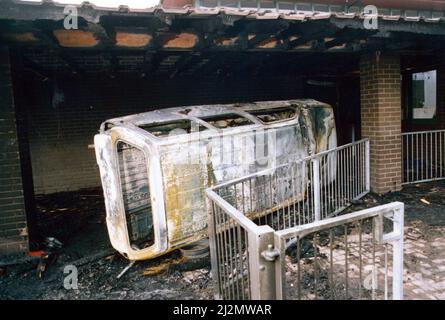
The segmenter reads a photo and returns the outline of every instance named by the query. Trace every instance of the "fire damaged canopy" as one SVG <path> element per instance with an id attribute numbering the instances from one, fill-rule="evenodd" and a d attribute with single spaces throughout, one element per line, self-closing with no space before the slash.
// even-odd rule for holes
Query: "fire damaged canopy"
<path id="1" fill-rule="evenodd" d="M 45 74 L 64 73 L 78 74 L 94 72 L 115 73 L 122 69 L 143 75 L 161 74 L 165 66 L 168 76 L 196 72 L 200 74 L 231 73 L 244 69 L 251 73 L 252 65 L 272 70 L 280 70 L 279 61 L 283 62 L 284 71 L 294 68 L 299 71 L 311 73 L 319 66 L 333 67 L 329 59 L 333 56 L 340 56 L 333 68 L 347 70 L 359 52 L 393 50 L 405 52 L 441 52 L 445 45 L 445 9 L 442 1 L 396 1 L 390 9 L 378 0 L 378 29 L 369 29 L 364 20 L 375 16 L 364 14 L 363 7 L 370 1 L 359 1 L 360 5 L 349 5 L 342 1 L 317 1 L 313 3 L 258 1 L 196 1 L 193 5 L 189 2 L 165 1 L 160 5 L 145 9 L 134 9 L 124 6 L 116 8 L 101 8 L 87 2 L 77 6 L 78 29 L 64 29 L 65 6 L 51 1 L 33 2 L 7 0 L 0 3 L 0 41 L 24 52 L 24 65 Z M 249 59 L 242 59 L 243 64 L 236 61 L 244 53 L 249 53 Z M 312 61 L 308 63 L 308 59 L 294 59 L 310 55 Z"/>
<path id="2" fill-rule="evenodd" d="M 124 6 L 114 9 L 97 7 L 87 2 L 77 7 L 80 23 L 79 30 L 66 30 L 63 26 L 63 21 L 69 13 L 65 9 L 66 5 L 45 1 L 41 3 L 7 0 L 0 3 L 0 18 L 2 22 L 2 34 L 3 40 L 20 43 L 41 44 L 66 48 L 121 48 L 163 50 L 230 50 L 234 49 L 259 50 L 344 51 L 353 51 L 362 50 L 375 46 L 378 39 L 383 44 L 404 47 L 408 46 L 394 43 L 394 39 L 401 39 L 403 34 L 418 35 L 441 36 L 445 35 L 443 6 L 435 5 L 429 10 L 398 9 L 382 8 L 378 10 L 379 20 L 378 29 L 367 29 L 363 20 L 372 16 L 363 13 L 363 7 L 339 5 L 339 1 L 321 1 L 335 4 L 302 4 L 291 2 L 277 2 L 276 7 L 270 7 L 271 1 L 253 1 L 245 7 L 238 8 L 232 7 L 238 1 L 222 1 L 218 7 L 216 1 L 204 1 L 196 6 L 186 6 L 179 8 L 173 8 L 158 6 L 142 10 L 133 10 Z"/>

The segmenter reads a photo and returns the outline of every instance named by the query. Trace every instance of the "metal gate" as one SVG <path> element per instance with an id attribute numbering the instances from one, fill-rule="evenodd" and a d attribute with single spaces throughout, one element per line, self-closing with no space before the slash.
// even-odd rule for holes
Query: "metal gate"
<path id="1" fill-rule="evenodd" d="M 402 203 L 395 202 L 390 204 L 369 209 L 293 228 L 275 232 L 275 248 L 271 247 L 263 254 L 267 257 L 280 257 L 276 262 L 276 299 L 292 298 L 299 299 L 390 299 L 403 299 L 403 239 L 404 207 Z"/>
<path id="2" fill-rule="evenodd" d="M 398 285 L 402 258 L 403 234 L 403 204 L 397 203 L 339 217 L 333 217 L 346 208 L 354 199 L 358 199 L 369 192 L 369 141 L 362 140 L 282 166 L 220 185 L 206 191 L 209 211 L 209 229 L 213 277 L 217 286 L 217 299 L 245 299 L 322 298 L 326 299 L 371 298 L 387 298 L 391 293 L 394 298 L 401 298 L 401 289 Z M 393 286 L 388 287 L 388 278 L 393 276 Z M 391 254 L 397 263 L 388 261 Z M 392 232 L 386 232 L 387 224 Z M 343 260 L 343 270 L 339 264 Z"/>
<path id="3" fill-rule="evenodd" d="M 426 131 L 402 133 L 402 153 L 403 157 L 402 170 L 403 184 L 407 184 L 440 180 L 445 178 L 445 130 L 434 130 L 432 131 Z"/>

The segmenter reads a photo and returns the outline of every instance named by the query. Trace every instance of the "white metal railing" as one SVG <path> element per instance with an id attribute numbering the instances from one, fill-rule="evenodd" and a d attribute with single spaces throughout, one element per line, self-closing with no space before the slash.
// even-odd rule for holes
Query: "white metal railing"
<path id="1" fill-rule="evenodd" d="M 406 184 L 431 181 L 437 180 L 445 178 L 445 130 L 436 130 L 432 131 L 426 131 L 402 133 L 402 155 L 403 183 Z"/>
<path id="2" fill-rule="evenodd" d="M 212 277 L 215 281 L 217 290 L 216 299 L 235 300 L 244 300 L 273 299 L 275 293 L 270 291 L 265 291 L 262 288 L 265 284 L 270 283 L 270 279 L 263 279 L 266 274 L 258 272 L 260 267 L 259 263 L 261 251 L 266 249 L 264 240 L 273 241 L 273 235 L 269 232 L 273 229 L 267 226 L 258 226 L 253 222 L 233 207 L 212 190 L 207 189 L 207 197 L 210 204 L 210 211 L 209 232 L 212 270 Z M 265 271 L 272 272 L 272 266 L 269 266 Z M 264 293 L 260 297 L 260 292 Z"/>
<path id="3" fill-rule="evenodd" d="M 283 165 L 222 184 L 206 190 L 210 220 L 209 227 L 213 275 L 217 282 L 218 297 L 226 299 L 243 299 L 274 298 L 276 293 L 267 289 L 273 276 L 273 267 L 260 263 L 259 259 L 265 259 L 263 253 L 267 254 L 268 244 L 273 243 L 274 232 L 312 223 L 333 217 L 349 206 L 353 200 L 361 198 L 369 192 L 369 140 L 362 140 Z M 299 242 L 289 238 L 286 241 L 288 248 Z M 260 267 L 267 271 L 258 273 Z"/>
<path id="4" fill-rule="evenodd" d="M 392 203 L 284 230 L 275 233 L 275 252 L 280 258 L 291 255 L 291 259 L 280 259 L 276 266 L 276 299 L 294 298 L 299 300 L 322 299 L 348 300 L 353 299 L 387 300 L 391 298 L 395 300 L 403 300 L 403 246 L 404 224 L 404 204 L 399 202 Z M 292 253 L 289 249 L 287 243 L 289 239 L 297 239 Z"/>
<path id="5" fill-rule="evenodd" d="M 340 212 L 350 205 L 352 201 L 360 198 L 367 194 L 370 190 L 369 140 L 365 139 L 326 151 L 286 164 L 220 184 L 212 189 L 232 206 L 252 218 L 262 218 L 266 219 L 269 213 L 274 212 L 272 221 L 263 221 L 276 229 L 282 229 L 294 225 L 298 225 L 330 217 Z"/>

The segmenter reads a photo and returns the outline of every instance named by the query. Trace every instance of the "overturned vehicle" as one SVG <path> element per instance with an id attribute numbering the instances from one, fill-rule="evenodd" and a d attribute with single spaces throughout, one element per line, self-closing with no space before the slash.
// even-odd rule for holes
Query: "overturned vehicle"
<path id="1" fill-rule="evenodd" d="M 330 106 L 313 100 L 288 100 L 222 105 L 214 105 L 168 108 L 109 120 L 102 123 L 99 134 L 95 135 L 95 147 L 104 193 L 107 216 L 107 227 L 112 246 L 130 260 L 141 260 L 154 258 L 170 251 L 195 242 L 207 236 L 207 215 L 205 189 L 212 186 L 300 159 L 336 147 L 337 141 L 333 110 Z"/>

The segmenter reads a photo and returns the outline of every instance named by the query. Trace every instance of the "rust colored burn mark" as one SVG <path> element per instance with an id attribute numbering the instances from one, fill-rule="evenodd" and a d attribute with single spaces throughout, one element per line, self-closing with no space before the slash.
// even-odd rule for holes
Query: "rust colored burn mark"
<path id="1" fill-rule="evenodd" d="M 182 221 L 179 215 L 175 214 L 169 214 L 169 212 L 176 212 L 176 210 L 179 206 L 179 202 L 178 197 L 179 189 L 177 183 L 173 180 L 171 180 L 166 183 L 165 195 L 165 203 L 167 215 L 168 219 L 169 219 L 168 226 L 169 237 L 174 238 L 181 238 L 182 236 L 181 232 L 182 228 Z M 178 175 L 176 167 L 171 167 L 165 172 L 166 176 L 174 177 Z"/>
<path id="2" fill-rule="evenodd" d="M 69 30 L 60 29 L 52 31 L 61 46 L 66 47 L 92 47 L 98 44 L 99 40 L 95 38 L 94 34 L 91 32 L 79 30 Z"/>
<path id="3" fill-rule="evenodd" d="M 214 40 L 215 45 L 220 46 L 231 46 L 235 45 L 237 40 L 238 40 L 238 37 L 222 37 Z"/>
<path id="4" fill-rule="evenodd" d="M 310 49 L 312 48 L 314 43 L 312 42 L 314 41 L 310 41 L 308 42 L 295 47 L 295 49 Z"/>
<path id="5" fill-rule="evenodd" d="M 183 49 L 192 48 L 197 44 L 198 40 L 198 39 L 197 35 L 190 33 L 182 33 L 178 34 L 172 34 L 167 37 L 164 41 L 163 46 L 165 48 L 181 48 Z"/>
<path id="6" fill-rule="evenodd" d="M 142 33 L 133 33 L 121 32 L 117 32 L 116 35 L 116 44 L 117 46 L 126 47 L 142 47 L 146 46 L 151 42 L 152 38 L 152 36 L 148 34 Z"/>
<path id="7" fill-rule="evenodd" d="M 272 37 L 269 38 L 264 40 L 258 43 L 256 47 L 259 48 L 275 48 L 278 42 L 276 38 Z"/>
<path id="8" fill-rule="evenodd" d="M 23 33 L 11 33 L 5 34 L 5 39 L 6 37 L 9 41 L 10 40 L 21 42 L 33 42 L 38 41 L 38 38 L 31 32 L 27 32 Z"/>
<path id="9" fill-rule="evenodd" d="M 340 44 L 336 46 L 329 48 L 329 50 L 341 49 L 345 49 L 347 45 L 346 43 L 342 43 L 344 44 Z"/>

